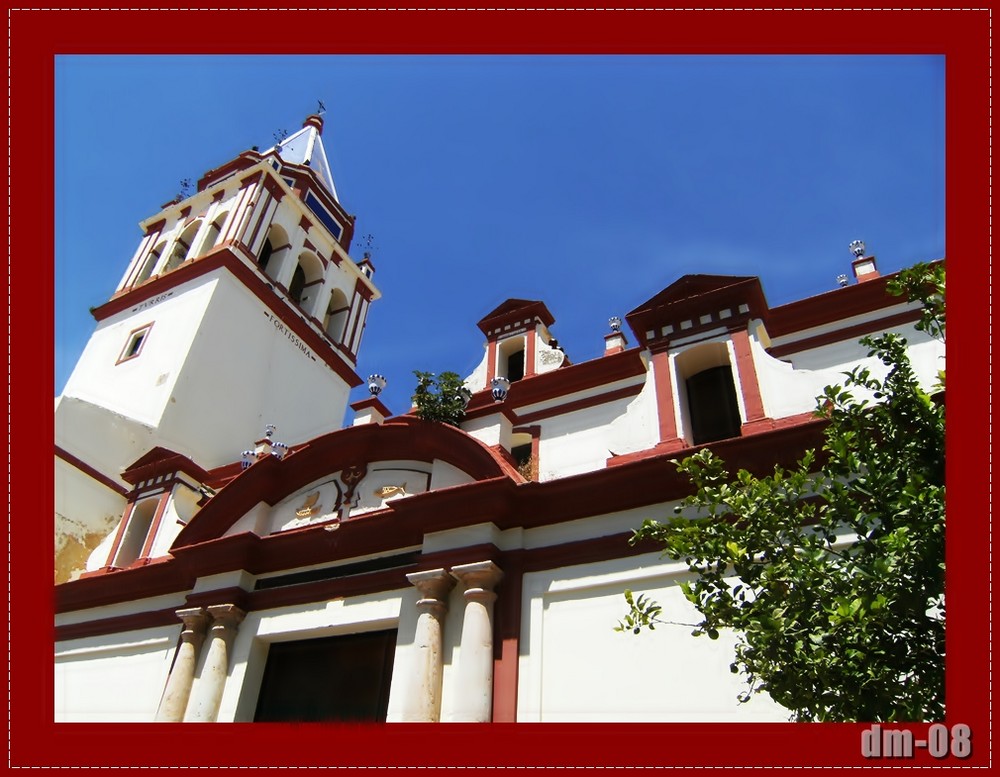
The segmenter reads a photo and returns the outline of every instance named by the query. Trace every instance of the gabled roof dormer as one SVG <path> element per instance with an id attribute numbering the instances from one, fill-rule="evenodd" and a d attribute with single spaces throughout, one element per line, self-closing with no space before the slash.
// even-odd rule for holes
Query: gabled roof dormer
<path id="1" fill-rule="evenodd" d="M 714 329 L 744 327 L 753 318 L 766 321 L 769 309 L 758 278 L 749 276 L 733 276 L 694 274 L 684 276 L 625 316 L 641 346 L 646 347 L 665 343 Z"/>

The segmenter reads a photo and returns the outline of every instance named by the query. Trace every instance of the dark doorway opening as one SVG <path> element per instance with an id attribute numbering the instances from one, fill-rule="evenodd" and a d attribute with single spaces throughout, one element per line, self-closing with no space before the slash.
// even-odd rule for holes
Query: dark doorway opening
<path id="1" fill-rule="evenodd" d="M 302 722 L 329 721 L 384 722 L 386 718 L 397 632 L 392 630 L 329 637 L 302 641 L 274 643 L 270 645 L 255 714 L 254 721 L 277 722 L 297 721 Z"/>

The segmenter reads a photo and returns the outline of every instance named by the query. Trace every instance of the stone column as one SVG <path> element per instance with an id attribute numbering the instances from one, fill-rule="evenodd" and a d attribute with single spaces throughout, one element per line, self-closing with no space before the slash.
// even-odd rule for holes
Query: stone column
<path id="1" fill-rule="evenodd" d="M 456 582 L 443 568 L 406 575 L 409 582 L 416 587 L 421 597 L 416 604 L 418 612 L 414 643 L 416 648 L 416 655 L 407 691 L 401 718 L 403 722 L 436 722 L 440 720 L 443 667 L 443 621 L 447 608 L 446 598 Z"/>
<path id="2" fill-rule="evenodd" d="M 208 606 L 208 612 L 212 619 L 208 652 L 197 686 L 189 704 L 185 720 L 195 722 L 214 722 L 217 718 L 228 672 L 231 646 L 239 624 L 246 614 L 243 610 L 231 604 Z"/>
<path id="3" fill-rule="evenodd" d="M 503 572 L 491 561 L 452 567 L 451 572 L 465 587 L 465 605 L 461 638 L 454 711 L 451 719 L 456 722 L 490 722 L 492 713 L 493 669 L 494 665 L 493 646 L 493 605 L 497 595 L 492 589 L 502 579 Z"/>
<path id="4" fill-rule="evenodd" d="M 191 608 L 176 611 L 184 626 L 180 636 L 181 641 L 162 696 L 155 720 L 159 722 L 182 722 L 193 682 L 200 649 L 204 639 L 209 616 L 203 608 Z"/>

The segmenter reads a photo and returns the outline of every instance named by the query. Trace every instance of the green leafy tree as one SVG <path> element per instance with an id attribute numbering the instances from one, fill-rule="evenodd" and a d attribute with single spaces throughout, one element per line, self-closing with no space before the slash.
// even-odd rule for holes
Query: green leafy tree
<path id="1" fill-rule="evenodd" d="M 418 417 L 425 420 L 437 421 L 458 426 L 464 416 L 470 393 L 457 373 L 446 371 L 437 375 L 431 372 L 415 371 L 417 385 L 412 400 Z"/>
<path id="2" fill-rule="evenodd" d="M 803 721 L 893 721 L 942 719 L 944 712 L 945 606 L 944 602 L 945 422 L 943 402 L 921 390 L 907 355 L 905 339 L 891 333 L 861 340 L 889 370 L 882 379 L 859 367 L 845 374 L 844 386 L 828 386 L 818 400 L 818 413 L 827 419 L 821 451 L 807 451 L 794 469 L 757 477 L 742 469 L 734 474 L 707 448 L 674 464 L 691 480 L 695 491 L 675 509 L 680 514 L 666 522 L 646 521 L 631 540 L 652 539 L 663 545 L 665 555 L 686 562 L 694 578 L 680 588 L 702 617 L 692 634 L 717 638 L 722 627 L 734 630 L 738 641 L 731 671 L 743 675 L 748 684 L 739 701 L 764 691 Z M 917 328 L 944 339 L 944 267 L 940 264 L 911 268 L 893 279 L 890 290 L 922 301 L 925 310 Z M 636 632 L 663 622 L 660 606 L 648 598 L 625 593 L 630 610 L 617 629 Z"/>

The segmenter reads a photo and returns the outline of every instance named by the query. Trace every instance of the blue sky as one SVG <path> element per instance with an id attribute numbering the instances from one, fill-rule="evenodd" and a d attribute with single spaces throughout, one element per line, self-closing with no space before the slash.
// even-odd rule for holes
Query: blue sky
<path id="1" fill-rule="evenodd" d="M 509 296 L 544 300 L 556 319 L 552 332 L 575 363 L 600 356 L 609 315 L 623 315 L 687 272 L 758 275 L 772 306 L 836 288 L 836 275 L 850 271 L 849 241 L 863 238 L 883 273 L 944 256 L 944 58 L 911 56 L 363 56 L 60 56 L 56 60 L 55 391 L 60 392 L 95 325 L 87 310 L 111 296 L 141 238 L 137 224 L 178 193 L 181 179 L 197 177 L 254 145 L 267 148 L 281 129 L 293 133 L 321 99 L 326 106 L 324 140 L 341 202 L 357 219 L 357 235 L 374 235 L 375 280 L 384 297 L 372 306 L 358 364 L 360 376 L 379 371 L 390 381 L 382 397 L 395 414 L 407 411 L 416 370 L 471 372 L 483 357 L 483 337 L 474 324 Z"/>

